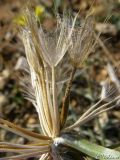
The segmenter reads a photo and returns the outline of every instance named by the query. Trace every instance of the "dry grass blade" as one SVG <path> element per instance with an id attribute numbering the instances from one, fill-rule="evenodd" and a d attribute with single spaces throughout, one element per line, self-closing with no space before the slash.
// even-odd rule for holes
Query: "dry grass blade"
<path id="1" fill-rule="evenodd" d="M 10 160 L 13 159 L 11 160 L 25 159 L 33 157 L 38 157 L 36 156 L 41 157 L 39 156 L 45 153 L 47 153 L 51 150 L 49 149 L 50 148 L 46 149 L 43 151 L 37 151 L 29 153 L 22 154 L 20 155 L 12 156 L 4 158 L 0 158 L 0 160 Z"/>
<path id="2" fill-rule="evenodd" d="M 39 149 L 27 149 L 23 148 L 25 149 L 17 148 L 19 149 L 14 148 L 10 148 L 4 147 L 5 148 L 0 148 L 0 152 L 4 153 L 2 152 L 13 153 L 29 153 L 37 151 L 39 151 Z M 41 148 L 41 150 L 42 150 L 42 149 Z"/>
<path id="3" fill-rule="evenodd" d="M 49 129 L 50 129 L 50 133 L 52 133 L 49 135 L 52 135 L 53 124 L 52 123 L 52 117 L 49 106 L 47 94 L 47 89 L 45 79 L 46 81 L 45 74 L 46 73 L 41 73 L 41 81 L 42 87 L 43 97 L 43 101 L 45 106 L 43 106 L 43 107 L 45 114 Z"/>
<path id="4" fill-rule="evenodd" d="M 0 127 L 15 134 L 25 138 L 26 139 L 27 139 L 31 141 L 36 141 L 39 140 L 35 138 L 30 136 L 18 131 L 15 129 L 13 129 L 4 125 L 1 125 L 0 123 Z"/>
<path id="5" fill-rule="evenodd" d="M 0 150 L 2 148 L 6 148 L 4 147 L 9 148 L 23 149 L 39 149 L 43 148 L 47 146 L 47 148 L 49 143 L 39 141 L 41 142 L 34 144 L 35 143 L 31 144 L 33 143 L 29 144 L 20 145 L 22 144 L 16 144 L 4 142 L 0 142 Z"/>
<path id="6" fill-rule="evenodd" d="M 80 117 L 74 124 L 69 127 L 65 128 L 64 131 L 66 131 L 74 129 L 74 128 L 79 126 L 94 118 L 100 114 L 113 108 L 117 106 L 119 106 L 119 104 L 112 105 L 115 103 L 117 103 L 117 102 L 120 98 L 120 96 L 117 96 L 116 98 L 109 102 L 99 106 L 98 107 L 96 110 L 95 107 L 97 107 L 98 104 L 100 104 L 100 101 L 92 107 L 85 113 L 82 115 L 85 115 L 81 117 L 83 118 Z M 110 106 L 111 105 L 113 106 Z"/>
<path id="7" fill-rule="evenodd" d="M 12 129 L 19 132 L 19 133 L 23 133 L 23 134 L 32 138 L 35 138 L 37 140 L 41 140 L 39 139 L 44 140 L 51 140 L 51 138 L 46 136 L 35 133 L 22 128 L 17 126 L 17 125 L 14 124 L 8 121 L 4 120 L 0 118 L 0 124 L 2 125 L 6 125 Z"/>

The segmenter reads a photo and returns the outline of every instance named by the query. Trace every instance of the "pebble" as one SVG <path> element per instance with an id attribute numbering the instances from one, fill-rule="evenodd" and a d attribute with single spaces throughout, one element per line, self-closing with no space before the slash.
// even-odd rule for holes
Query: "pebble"
<path id="1" fill-rule="evenodd" d="M 0 90 L 3 90 L 6 84 L 8 79 L 10 76 L 10 71 L 8 69 L 4 69 L 6 70 L 3 70 L 0 76 Z"/>
<path id="2" fill-rule="evenodd" d="M 114 36 L 117 35 L 117 31 L 118 33 L 116 26 L 112 24 L 108 23 L 96 23 L 96 26 L 95 27 L 97 31 L 103 34 L 110 34 Z"/>
<path id="3" fill-rule="evenodd" d="M 1 107 L 5 106 L 8 102 L 8 100 L 6 96 L 1 94 L 0 97 L 0 107 Z"/>
<path id="4" fill-rule="evenodd" d="M 3 70 L 2 74 L 4 78 L 9 78 L 10 74 L 10 71 L 8 69 L 4 69 L 6 70 Z"/>
<path id="5" fill-rule="evenodd" d="M 6 84 L 6 79 L 2 76 L 0 76 L 0 90 L 3 90 Z"/>

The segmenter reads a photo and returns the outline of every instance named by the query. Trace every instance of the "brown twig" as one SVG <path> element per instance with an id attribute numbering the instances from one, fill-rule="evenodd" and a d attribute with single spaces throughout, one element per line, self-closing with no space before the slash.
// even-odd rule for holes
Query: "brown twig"
<path id="1" fill-rule="evenodd" d="M 75 73 L 77 69 L 74 67 L 71 73 L 69 81 L 66 88 L 65 95 L 63 100 L 61 113 L 60 118 L 60 124 L 61 128 L 63 128 L 65 124 L 67 117 L 69 106 L 69 100 L 70 94 L 72 83 Z"/>

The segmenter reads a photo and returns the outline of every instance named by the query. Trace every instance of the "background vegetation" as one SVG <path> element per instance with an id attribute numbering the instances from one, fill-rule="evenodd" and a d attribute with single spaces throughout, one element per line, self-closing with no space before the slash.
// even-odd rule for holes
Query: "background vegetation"
<path id="1" fill-rule="evenodd" d="M 94 13 L 96 19 L 95 28 L 96 32 L 101 32 L 101 40 L 98 44 L 95 54 L 91 54 L 85 65 L 85 69 L 81 71 L 82 75 L 78 74 L 75 80 L 74 79 L 71 97 L 69 122 L 73 122 L 89 107 L 98 100 L 100 95 L 101 91 L 102 82 L 105 81 L 108 76 L 108 71 L 106 67 L 109 62 L 111 64 L 112 68 L 117 67 L 117 72 L 115 73 L 119 82 L 120 74 L 119 68 L 120 52 L 120 0 L 96 0 L 93 5 L 92 9 Z M 21 9 L 25 4 L 25 0 L 0 0 L 0 116 L 10 121 L 20 125 L 26 128 L 30 127 L 31 131 L 39 131 L 39 126 L 38 119 L 34 108 L 31 103 L 25 100 L 20 90 L 20 79 L 21 73 L 18 73 L 17 68 L 18 63 L 17 63 L 21 56 L 24 56 L 24 48 L 22 43 L 19 37 L 17 25 L 24 25 L 24 18 L 21 14 Z M 120 107 L 112 110 L 106 113 L 102 114 L 96 119 L 93 120 L 80 128 L 77 128 L 77 131 L 84 137 L 100 144 L 107 147 L 116 145 L 119 151 L 120 133 Z M 36 15 L 39 17 L 43 24 L 47 29 L 51 29 L 55 25 L 54 14 L 54 6 L 61 14 L 65 7 L 70 9 L 74 15 L 80 8 L 80 15 L 83 19 L 87 13 L 92 3 L 92 0 L 64 0 L 55 0 L 56 6 L 52 1 L 48 0 L 38 0 L 40 1 L 32 0 L 32 6 L 34 7 Z M 4 130 L 0 129 L 0 141 L 8 141 L 18 143 L 23 143 L 26 141 L 24 139 L 15 135 Z M 103 23 L 106 17 L 110 17 L 107 23 Z M 111 78 L 111 83 L 115 83 Z"/>

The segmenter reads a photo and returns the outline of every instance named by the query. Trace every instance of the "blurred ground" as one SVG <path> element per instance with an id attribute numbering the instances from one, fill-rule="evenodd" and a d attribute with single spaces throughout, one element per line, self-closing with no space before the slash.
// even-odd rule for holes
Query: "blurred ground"
<path id="1" fill-rule="evenodd" d="M 39 129 L 39 125 L 35 109 L 31 104 L 31 103 L 25 100 L 21 93 L 19 85 L 19 75 L 15 69 L 17 61 L 20 57 L 24 55 L 24 49 L 19 37 L 18 28 L 15 21 L 20 13 L 20 9 L 24 6 L 25 0 L 0 0 L 0 116 L 4 117 L 4 118 L 29 129 L 37 132 Z M 72 122 L 76 120 L 78 116 L 84 112 L 91 105 L 98 100 L 100 94 L 101 82 L 106 79 L 107 73 L 106 66 L 108 62 L 111 62 L 112 66 L 118 65 L 120 58 L 120 1 L 118 0 L 114 1 L 110 0 L 96 0 L 93 6 L 94 13 L 96 18 L 96 23 L 95 27 L 97 32 L 101 30 L 101 38 L 104 45 L 99 44 L 95 54 L 91 54 L 90 58 L 86 64 L 86 68 L 81 75 L 77 77 L 74 82 L 71 96 L 70 115 L 68 119 Z M 90 123 L 85 125 L 79 130 L 85 137 L 89 138 L 95 142 L 98 141 L 101 145 L 107 146 L 116 144 L 120 142 L 120 108 L 111 110 L 107 113 L 103 114 L 97 119 L 94 120 Z M 92 0 L 70 0 L 68 1 L 58 1 L 59 12 L 62 12 L 64 5 L 69 6 L 74 13 L 81 9 L 81 16 L 85 15 L 90 7 Z M 44 26 L 51 28 L 54 24 L 53 9 L 53 3 L 49 0 L 40 0 L 41 3 L 45 9 L 45 13 L 42 17 Z M 0 141 L 10 141 L 24 144 L 25 140 L 4 130 L 0 129 Z M 106 24 L 104 23 L 104 19 L 110 15 L 111 17 Z M 34 6 L 38 6 L 40 2 L 36 1 L 32 1 Z M 119 80 L 120 77 L 119 70 L 117 76 Z"/>

